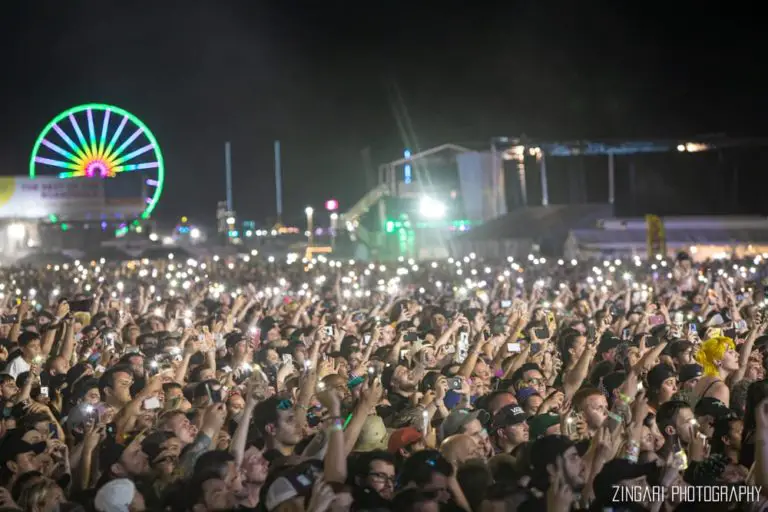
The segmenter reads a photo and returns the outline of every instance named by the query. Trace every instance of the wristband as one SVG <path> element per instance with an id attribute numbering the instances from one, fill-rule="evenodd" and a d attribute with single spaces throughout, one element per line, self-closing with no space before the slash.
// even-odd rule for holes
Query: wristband
<path id="1" fill-rule="evenodd" d="M 343 428 L 343 424 L 341 418 L 334 418 L 329 428 L 329 430 L 334 431 L 338 431 L 340 432 L 344 430 Z"/>
<path id="2" fill-rule="evenodd" d="M 632 401 L 632 398 L 629 396 L 623 393 L 619 392 L 619 398 L 624 402 L 629 405 Z"/>
<path id="3" fill-rule="evenodd" d="M 607 411 L 607 416 L 611 418 L 618 423 L 621 424 L 623 423 L 623 419 L 621 415 L 614 413 L 610 411 Z"/>

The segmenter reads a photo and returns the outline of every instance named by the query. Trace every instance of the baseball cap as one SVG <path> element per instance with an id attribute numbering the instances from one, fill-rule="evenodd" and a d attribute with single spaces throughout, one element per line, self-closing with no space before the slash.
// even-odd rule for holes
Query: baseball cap
<path id="1" fill-rule="evenodd" d="M 701 365 L 693 363 L 680 366 L 679 375 L 679 379 L 681 383 L 683 383 L 693 379 L 701 377 L 703 374 L 703 368 Z"/>
<path id="2" fill-rule="evenodd" d="M 728 406 L 724 402 L 712 397 L 702 397 L 696 404 L 694 410 L 694 416 L 711 416 L 716 420 L 727 417 L 734 414 Z"/>
<path id="3" fill-rule="evenodd" d="M 534 440 L 546 435 L 546 431 L 551 427 L 560 423 L 560 418 L 559 414 L 549 413 L 537 415 L 528 419 L 529 431 L 529 439 Z"/>
<path id="4" fill-rule="evenodd" d="M 423 437 L 422 433 L 416 428 L 408 426 L 396 430 L 391 433 L 388 442 L 387 450 L 391 453 L 396 453 L 400 450 L 422 439 Z"/>
<path id="5" fill-rule="evenodd" d="M 666 379 L 674 377 L 678 377 L 674 369 L 668 365 L 664 364 L 658 364 L 649 371 L 647 377 L 647 382 L 649 389 L 659 390 Z"/>
<path id="6" fill-rule="evenodd" d="M 527 416 L 521 407 L 515 404 L 510 404 L 502 408 L 493 416 L 492 427 L 495 428 L 503 428 L 509 426 L 516 425 L 525 422 L 527 418 Z"/>
<path id="7" fill-rule="evenodd" d="M 23 440 L 23 436 L 25 432 L 20 429 L 11 429 L 5 436 L 0 445 L 0 463 L 3 464 L 14 459 L 20 454 L 32 452 L 36 454 L 40 454 L 44 452 L 46 448 L 46 442 L 33 443 L 29 443 Z"/>
<path id="8" fill-rule="evenodd" d="M 376 450 L 385 450 L 387 447 L 387 430 L 381 417 L 374 415 L 370 415 L 366 418 L 365 422 L 354 447 L 354 451 L 361 452 L 368 452 Z"/>
<path id="9" fill-rule="evenodd" d="M 520 404 L 532 396 L 538 393 L 538 391 L 531 387 L 525 387 L 520 389 L 516 393 L 516 399 Z"/>
<path id="10" fill-rule="evenodd" d="M 322 471 L 322 466 L 316 461 L 305 461 L 287 470 L 279 477 L 274 480 L 269 486 L 266 493 L 265 506 L 268 512 L 275 510 L 278 506 L 285 502 L 297 497 L 305 497 L 310 496 L 315 479 Z"/>
<path id="11" fill-rule="evenodd" d="M 600 503 L 607 503 L 611 498 L 614 493 L 614 489 L 620 482 L 637 478 L 644 476 L 650 476 L 658 472 L 656 463 L 637 464 L 624 459 L 617 458 L 609 461 L 605 464 L 600 472 L 595 478 L 593 486 L 597 501 Z"/>
<path id="12" fill-rule="evenodd" d="M 94 508 L 99 512 L 128 512 L 136 492 L 136 488 L 134 482 L 129 479 L 121 478 L 109 482 L 100 488 L 95 497 L 94 504 Z"/>
<path id="13" fill-rule="evenodd" d="M 453 409 L 440 426 L 440 440 L 442 440 L 459 433 L 463 427 L 474 420 L 478 420 L 484 425 L 488 423 L 490 416 L 486 411 L 479 409 L 473 411 L 466 409 Z"/>
<path id="14" fill-rule="evenodd" d="M 108 436 L 101 444 L 99 458 L 100 468 L 106 473 L 110 471 L 110 467 L 119 461 L 125 449 L 135 441 L 141 442 L 144 437 L 144 431 L 137 431 L 133 433 L 124 435 L 122 443 L 117 441 L 114 436 Z"/>

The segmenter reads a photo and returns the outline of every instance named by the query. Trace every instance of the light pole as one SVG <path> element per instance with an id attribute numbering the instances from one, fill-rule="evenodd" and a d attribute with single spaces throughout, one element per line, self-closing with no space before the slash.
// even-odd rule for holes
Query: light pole
<path id="1" fill-rule="evenodd" d="M 331 247 L 333 251 L 335 248 L 335 243 L 336 233 L 338 221 L 338 214 L 334 211 L 330 216 L 331 240 Z"/>
<path id="2" fill-rule="evenodd" d="M 305 212 L 307 220 L 308 242 L 308 246 L 312 248 L 313 242 L 313 215 L 314 211 L 312 207 L 310 206 L 305 208 Z"/>

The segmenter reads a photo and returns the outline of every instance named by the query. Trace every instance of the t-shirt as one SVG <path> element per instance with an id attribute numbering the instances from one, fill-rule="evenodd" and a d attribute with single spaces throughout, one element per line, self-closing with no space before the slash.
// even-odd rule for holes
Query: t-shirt
<path id="1" fill-rule="evenodd" d="M 20 356 L 11 361 L 11 362 L 6 368 L 6 373 L 10 374 L 15 380 L 19 374 L 30 371 L 31 367 L 24 359 Z"/>

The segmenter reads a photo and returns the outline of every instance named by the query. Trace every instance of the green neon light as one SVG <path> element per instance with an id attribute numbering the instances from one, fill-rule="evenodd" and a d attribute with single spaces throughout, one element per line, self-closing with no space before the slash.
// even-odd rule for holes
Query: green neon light
<path id="1" fill-rule="evenodd" d="M 62 137 L 75 153 L 75 159 L 63 154 L 70 162 L 62 162 L 50 159 L 45 165 L 75 169 L 82 167 L 85 161 L 101 157 L 112 157 L 116 159 L 128 145 L 140 135 L 144 135 L 153 147 L 157 163 L 157 185 L 145 209 L 140 215 L 141 219 L 148 219 L 156 207 L 163 190 L 165 174 L 164 159 L 159 145 L 154 135 L 140 119 L 123 109 L 112 105 L 97 103 L 88 103 L 71 108 L 59 114 L 47 124 L 38 137 L 34 144 L 29 163 L 29 175 L 33 180 L 36 176 L 36 159 L 43 143 L 47 136 L 53 131 L 55 126 L 60 129 L 55 131 L 57 138 L 62 133 Z M 76 121 L 69 121 L 80 143 L 80 148 L 61 129 L 60 122 L 72 115 L 74 120 L 74 115 L 91 109 L 92 113 L 104 112 L 104 118 L 100 140 L 97 145 L 95 137 L 95 131 L 91 127 L 93 117 L 89 118 L 89 134 L 91 138 L 91 143 L 86 142 L 82 132 Z M 102 150 L 106 135 L 110 114 L 115 114 L 123 117 L 106 150 Z M 128 121 L 134 124 L 135 129 L 129 139 L 114 154 L 112 150 Z M 70 177 L 83 174 L 73 173 L 63 173 Z"/>
<path id="2" fill-rule="evenodd" d="M 69 230 L 69 225 L 65 223 L 62 223 L 60 226 L 62 231 L 66 232 L 67 231 Z"/>
<path id="3" fill-rule="evenodd" d="M 50 222 L 53 223 L 57 223 L 58 221 L 58 217 L 54 214 L 50 214 L 48 217 Z"/>

